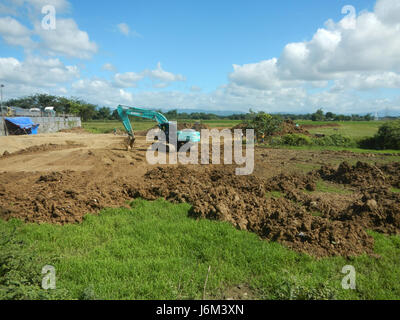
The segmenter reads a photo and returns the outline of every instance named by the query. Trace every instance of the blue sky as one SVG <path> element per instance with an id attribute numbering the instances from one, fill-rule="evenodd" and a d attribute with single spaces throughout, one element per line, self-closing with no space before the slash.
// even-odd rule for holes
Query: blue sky
<path id="1" fill-rule="evenodd" d="M 327 111 L 350 113 L 357 112 L 365 113 L 389 109 L 397 113 L 400 109 L 400 0 L 345 0 L 319 1 L 315 0 L 251 1 L 195 1 L 150 1 L 0 0 L 0 81 L 6 85 L 5 99 L 39 92 L 80 97 L 90 102 L 113 107 L 121 103 L 152 108 L 164 108 L 246 111 L 250 108 L 272 112 L 308 112 L 320 107 Z M 40 11 L 47 4 L 56 8 L 56 30 L 44 30 L 40 23 L 45 15 Z M 348 4 L 356 11 L 353 17 L 350 11 L 343 15 L 342 8 Z"/>

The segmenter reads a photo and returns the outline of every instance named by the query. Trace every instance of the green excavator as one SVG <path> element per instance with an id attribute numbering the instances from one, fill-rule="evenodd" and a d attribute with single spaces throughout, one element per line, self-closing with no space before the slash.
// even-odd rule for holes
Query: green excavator
<path id="1" fill-rule="evenodd" d="M 159 129 L 164 132 L 166 139 L 166 143 L 176 144 L 178 151 L 181 147 L 181 146 L 188 142 L 196 143 L 200 142 L 200 132 L 192 130 L 185 130 L 176 132 L 176 141 L 172 141 L 172 137 L 170 127 L 172 127 L 170 121 L 162 114 L 158 112 L 142 108 L 119 105 L 117 109 L 118 114 L 128 134 L 128 150 L 132 149 L 135 141 L 135 137 L 133 129 L 130 121 L 129 116 L 134 116 L 143 118 L 150 119 L 157 121 Z"/>

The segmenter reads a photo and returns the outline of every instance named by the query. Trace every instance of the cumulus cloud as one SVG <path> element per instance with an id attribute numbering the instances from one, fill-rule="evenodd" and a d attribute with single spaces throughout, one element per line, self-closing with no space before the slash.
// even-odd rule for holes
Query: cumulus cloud
<path id="1" fill-rule="evenodd" d="M 160 62 L 158 62 L 157 67 L 156 69 L 152 70 L 145 70 L 144 73 L 147 77 L 156 81 L 161 81 L 162 83 L 162 88 L 164 84 L 166 87 L 169 83 L 174 82 L 185 81 L 186 79 L 183 75 L 177 74 L 176 74 L 163 70 Z"/>
<path id="2" fill-rule="evenodd" d="M 7 16 L 7 17 L 0 18 L 0 34 L 3 38 L 5 42 L 11 45 L 23 46 L 31 49 L 34 45 L 34 43 L 31 39 L 32 32 L 15 19 L 11 17 Z"/>
<path id="3" fill-rule="evenodd" d="M 93 103 L 104 106 L 115 107 L 119 104 L 133 104 L 133 94 L 124 90 L 120 88 L 115 88 L 110 81 L 108 81 L 101 79 L 82 79 L 72 83 L 72 90 L 74 95 L 83 97 L 85 99 Z"/>
<path id="4" fill-rule="evenodd" d="M 0 82 L 29 85 L 40 87 L 55 87 L 62 83 L 66 83 L 79 77 L 80 73 L 78 67 L 74 66 L 66 66 L 58 59 L 48 59 L 48 60 L 37 57 L 28 57 L 24 62 L 11 57 L 6 58 L 0 58 Z"/>
<path id="5" fill-rule="evenodd" d="M 174 73 L 163 70 L 159 61 L 155 70 L 145 70 L 138 73 L 134 72 L 119 73 L 115 74 L 114 79 L 114 86 L 121 88 L 133 88 L 137 87 L 138 82 L 146 78 L 153 80 L 153 88 L 165 88 L 169 86 L 173 82 L 185 81 L 185 77 L 179 74 L 174 74 Z"/>
<path id="6" fill-rule="evenodd" d="M 57 28 L 54 30 L 44 30 L 39 22 L 35 26 L 35 33 L 39 35 L 41 39 L 41 44 L 46 52 L 52 55 L 64 55 L 70 57 L 74 57 L 83 59 L 87 59 L 97 52 L 98 48 L 95 42 L 90 41 L 89 36 L 86 32 L 79 29 L 76 23 L 73 19 L 57 19 Z"/>
<path id="7" fill-rule="evenodd" d="M 394 79 L 398 77 L 400 70 L 400 2 L 396 0 L 378 0 L 375 7 L 375 12 L 362 11 L 358 16 L 350 14 L 337 23 L 331 20 L 326 21 L 325 28 L 319 28 L 310 41 L 290 43 L 285 46 L 280 57 L 242 66 L 233 65 L 233 71 L 228 78 L 236 84 L 247 87 L 265 90 L 273 88 L 288 87 L 316 82 L 343 79 L 349 87 L 356 88 L 388 87 L 389 88 L 398 87 L 398 82 Z"/>
<path id="8" fill-rule="evenodd" d="M 137 82 L 143 79 L 144 77 L 143 73 L 127 72 L 127 73 L 120 74 L 122 73 L 117 73 L 114 78 L 117 86 L 123 88 L 135 87 L 137 86 Z"/>
<path id="9" fill-rule="evenodd" d="M 44 53 L 55 56 L 60 55 L 76 58 L 85 59 L 91 58 L 98 50 L 96 43 L 90 40 L 87 32 L 81 30 L 73 19 L 67 19 L 57 18 L 56 23 L 56 29 L 52 30 L 46 30 L 42 27 L 42 23 L 36 18 L 42 15 L 28 15 L 31 19 L 31 23 L 35 26 L 32 30 L 22 24 L 14 18 L 8 16 L 0 18 L 0 34 L 6 43 L 12 45 L 21 46 L 29 51 L 39 49 Z M 54 5 L 58 13 L 65 11 L 69 8 L 69 2 L 62 0 L 13 0 L 14 5 L 18 8 L 18 6 L 27 5 L 41 12 L 41 8 L 46 5 Z M 10 8 L 11 12 L 14 9 Z"/>

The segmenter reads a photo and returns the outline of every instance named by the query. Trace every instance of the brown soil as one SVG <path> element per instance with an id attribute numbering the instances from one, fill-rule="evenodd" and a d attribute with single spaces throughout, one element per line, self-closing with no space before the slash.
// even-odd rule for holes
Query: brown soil
<path id="1" fill-rule="evenodd" d="M 58 132 L 65 133 L 69 133 L 84 134 L 88 134 L 89 132 L 85 129 L 81 127 L 77 127 L 75 128 L 67 129 L 63 129 Z"/>
<path id="2" fill-rule="evenodd" d="M 387 157 L 379 155 L 374 158 L 376 165 L 368 164 L 370 156 L 350 153 L 291 150 L 256 149 L 255 170 L 252 176 L 235 176 L 235 165 L 182 166 L 178 165 L 150 166 L 144 157 L 148 146 L 143 136 L 138 138 L 133 152 L 126 152 L 124 146 L 125 138 L 112 135 L 79 135 L 69 133 L 31 138 L 20 137 L 0 140 L 4 142 L 11 141 L 12 145 L 3 144 L 1 150 L 13 150 L 11 154 L 0 158 L 0 217 L 4 219 L 18 218 L 28 222 L 47 222 L 60 224 L 81 222 L 85 213 L 97 214 L 102 208 L 125 206 L 127 200 L 139 197 L 151 200 L 161 197 L 173 202 L 189 202 L 192 206 L 191 217 L 228 221 L 238 228 L 257 233 L 261 238 L 279 242 L 295 250 L 318 257 L 338 255 L 351 256 L 364 253 L 373 254 L 374 239 L 366 233 L 366 228 L 389 234 L 400 233 L 400 195 L 390 191 L 391 186 L 398 186 L 400 163 L 396 162 L 387 163 Z M 340 194 L 315 192 L 317 179 L 323 179 L 334 185 L 346 186 L 355 192 L 349 194 Z M 345 162 L 337 166 L 336 161 L 355 160 L 364 160 L 352 166 Z M 282 197 L 267 197 L 268 191 L 281 191 Z M 29 146 L 15 150 L 12 146 L 28 144 Z M 298 170 L 305 165 L 309 170 Z M 43 142 L 50 140 L 53 144 Z"/>
<path id="3" fill-rule="evenodd" d="M 73 142 L 70 142 L 65 145 L 53 144 L 47 144 L 29 147 L 15 152 L 11 153 L 5 150 L 3 154 L 0 158 L 4 157 L 2 158 L 17 156 L 25 154 L 29 154 L 43 152 L 59 150 L 71 149 L 74 148 L 82 147 L 85 145 L 81 144 L 77 144 Z"/>

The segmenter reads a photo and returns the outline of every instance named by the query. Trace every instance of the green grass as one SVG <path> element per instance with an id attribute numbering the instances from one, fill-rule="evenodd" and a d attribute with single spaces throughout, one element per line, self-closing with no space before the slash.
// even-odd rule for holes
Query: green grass
<path id="1" fill-rule="evenodd" d="M 89 122 L 84 122 L 82 125 L 83 128 L 90 132 L 95 133 L 112 133 L 114 129 L 118 129 L 124 131 L 126 131 L 125 130 L 121 121 L 91 121 Z M 137 131 L 148 130 L 156 125 L 156 123 L 152 121 L 132 121 L 132 126 L 136 132 Z"/>
<path id="2" fill-rule="evenodd" d="M 280 191 L 269 191 L 271 192 L 267 192 L 266 195 L 267 198 L 279 198 L 283 197 L 283 193 Z"/>
<path id="3" fill-rule="evenodd" d="M 321 179 L 316 182 L 316 189 L 314 192 L 332 193 L 341 194 L 351 194 L 354 192 L 351 190 L 347 189 L 342 185 L 335 184 L 324 181 Z"/>
<path id="4" fill-rule="evenodd" d="M 396 188 L 394 187 L 390 189 L 392 190 L 391 191 L 395 193 L 400 193 L 400 188 Z"/>
<path id="5" fill-rule="evenodd" d="M 327 135 L 338 134 L 355 139 L 359 139 L 365 137 L 371 137 L 377 133 L 380 126 L 386 122 L 382 121 L 354 121 L 334 122 L 328 121 L 330 122 L 318 121 L 316 122 L 304 120 L 295 121 L 303 126 L 304 124 L 311 125 L 320 125 L 336 123 L 340 126 L 336 128 L 331 127 L 321 128 L 315 128 L 307 129 L 310 133 L 315 134 L 323 134 Z"/>
<path id="6" fill-rule="evenodd" d="M 234 285 L 245 284 L 251 288 L 253 297 L 261 299 L 318 298 L 357 299 L 400 299 L 400 283 L 398 279 L 400 272 L 400 238 L 396 236 L 390 237 L 374 233 L 376 253 L 381 255 L 380 260 L 365 255 L 348 260 L 342 257 L 326 258 L 319 260 L 290 250 L 277 243 L 260 240 L 256 234 L 237 230 L 227 223 L 204 220 L 197 221 L 187 216 L 191 206 L 186 204 L 174 205 L 161 200 L 151 202 L 136 200 L 133 204 L 133 209 L 110 209 L 102 211 L 99 216 L 88 215 L 82 224 L 61 226 L 45 224 L 25 224 L 15 220 L 8 222 L 0 221 L 0 235 L 17 226 L 16 238 L 26 243 L 25 249 L 34 261 L 38 260 L 32 273 L 40 273 L 43 264 L 55 265 L 57 275 L 57 289 L 66 292 L 64 297 L 71 299 L 91 298 L 104 299 L 202 299 L 203 287 L 209 265 L 211 269 L 207 285 L 206 298 L 223 298 L 225 292 Z M 349 264 L 357 270 L 357 290 L 345 290 L 341 288 L 342 267 Z"/>

